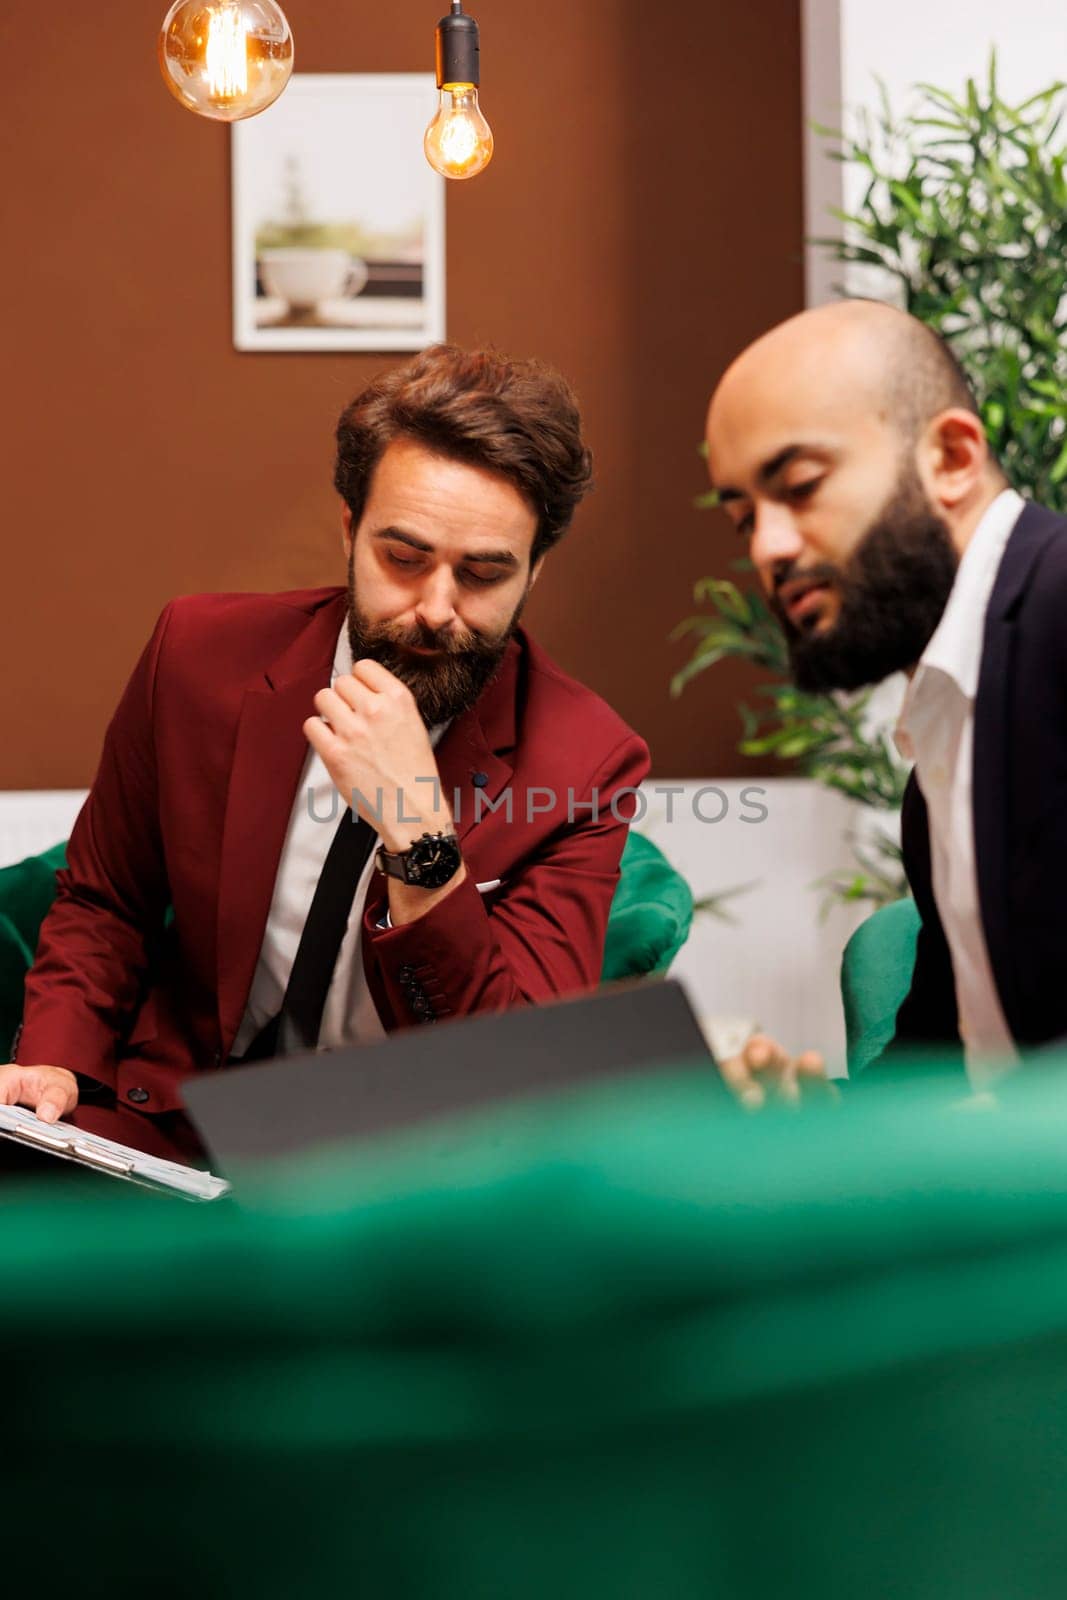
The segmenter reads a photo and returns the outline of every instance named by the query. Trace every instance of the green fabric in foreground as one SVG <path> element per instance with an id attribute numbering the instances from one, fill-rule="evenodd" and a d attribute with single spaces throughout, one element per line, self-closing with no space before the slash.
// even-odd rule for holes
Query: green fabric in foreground
<path id="1" fill-rule="evenodd" d="M 864 921 L 848 941 L 842 959 L 841 986 L 845 1017 L 849 1077 L 856 1078 L 878 1057 L 894 1037 L 897 1013 L 911 986 L 920 920 L 914 901 L 909 897 L 880 908 Z"/>
<path id="2" fill-rule="evenodd" d="M 652 841 L 630 831 L 624 850 L 620 876 L 608 924 L 602 981 L 664 974 L 687 939 L 693 915 L 692 895 L 687 884 Z M 8 1060 L 11 1042 L 22 1013 L 24 976 L 32 962 L 41 923 L 55 896 L 55 872 L 67 864 L 63 842 L 42 853 L 0 870 L 0 1059 Z"/>
<path id="3" fill-rule="evenodd" d="M 4 1492 L 7 1582 L 50 1596 L 75 1568 L 108 1595 L 139 1595 L 149 1574 L 172 1596 L 425 1596 L 437 1600 L 621 1600 L 863 1597 L 867 1600 L 1060 1600 L 1067 1555 L 1067 1202 L 1067 1081 L 1063 1065 L 1035 1067 L 998 1112 L 963 1112 L 929 1089 L 876 1088 L 839 1108 L 747 1118 L 724 1104 L 701 1068 L 621 1083 L 290 1167 L 258 1182 L 246 1207 L 185 1207 L 101 1181 L 98 1199 L 76 1202 L 48 1192 L 0 1198 L 0 1358 L 7 1373 Z"/>

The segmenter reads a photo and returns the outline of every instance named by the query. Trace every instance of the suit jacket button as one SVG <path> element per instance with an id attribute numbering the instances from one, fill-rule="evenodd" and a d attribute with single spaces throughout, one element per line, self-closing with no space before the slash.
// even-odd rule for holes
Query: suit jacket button
<path id="1" fill-rule="evenodd" d="M 131 1102 L 137 1104 L 145 1104 L 150 1098 L 149 1091 L 141 1087 L 132 1087 L 127 1092 L 127 1099 Z"/>

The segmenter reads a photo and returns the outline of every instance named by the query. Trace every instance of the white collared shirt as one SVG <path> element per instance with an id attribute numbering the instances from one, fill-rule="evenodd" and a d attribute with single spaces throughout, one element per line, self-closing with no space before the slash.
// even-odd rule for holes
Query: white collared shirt
<path id="1" fill-rule="evenodd" d="M 241 1056 L 268 1021 L 280 1010 L 310 906 L 325 860 L 341 818 L 343 803 L 320 755 L 310 746 L 294 800 L 278 868 L 264 935 L 244 1015 L 233 1045 L 233 1055 Z M 362 912 L 375 867 L 373 849 L 359 881 L 324 1007 L 317 1048 L 326 1049 L 381 1040 L 386 1036 L 365 978 L 361 950 Z M 353 669 L 346 621 L 340 630 L 329 683 Z M 429 732 L 434 747 L 448 726 L 442 723 Z"/>
<path id="2" fill-rule="evenodd" d="M 981 663 L 986 613 L 1006 543 L 1025 503 L 1017 493 L 1005 489 L 987 509 L 962 556 L 946 608 L 908 686 L 895 736 L 897 747 L 906 759 L 912 759 L 928 813 L 934 898 L 952 959 L 961 1038 L 971 1085 L 978 1090 L 1018 1063 L 1018 1056 L 1003 1011 L 991 967 L 978 898 L 972 797 L 974 712 Z"/>

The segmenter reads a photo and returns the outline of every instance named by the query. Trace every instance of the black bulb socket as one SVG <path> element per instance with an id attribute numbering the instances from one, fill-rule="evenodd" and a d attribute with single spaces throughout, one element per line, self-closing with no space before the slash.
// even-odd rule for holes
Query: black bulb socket
<path id="1" fill-rule="evenodd" d="M 439 89 L 451 84 L 468 84 L 479 85 L 479 28 L 475 19 L 462 11 L 461 5 L 454 0 L 452 12 L 440 20 L 436 29 L 436 81 Z"/>

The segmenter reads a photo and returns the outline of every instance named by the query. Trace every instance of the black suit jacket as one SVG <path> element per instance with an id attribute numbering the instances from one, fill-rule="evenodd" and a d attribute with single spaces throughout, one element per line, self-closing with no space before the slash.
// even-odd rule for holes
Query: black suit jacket
<path id="1" fill-rule="evenodd" d="M 976 867 L 980 910 L 994 978 L 1008 1026 L 1019 1047 L 1038 1046 L 1067 1036 L 1067 519 L 1028 503 L 1009 537 L 986 614 L 982 658 L 975 706 L 973 800 Z M 911 989 L 898 1014 L 895 1040 L 871 1070 L 898 1069 L 920 1044 L 954 1045 L 962 1072 L 954 980 L 949 950 L 934 900 L 927 807 L 913 772 L 906 789 L 902 814 L 902 839 L 906 872 L 922 919 Z"/>

